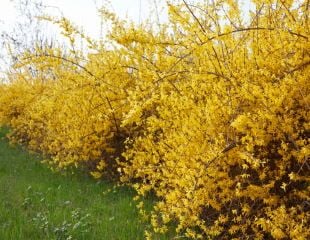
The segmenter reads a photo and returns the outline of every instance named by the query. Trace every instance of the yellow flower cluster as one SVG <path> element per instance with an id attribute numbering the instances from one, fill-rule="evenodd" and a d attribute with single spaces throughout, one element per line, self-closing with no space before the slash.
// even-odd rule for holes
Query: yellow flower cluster
<path id="1" fill-rule="evenodd" d="M 119 144 L 124 137 L 120 126 L 120 122 L 123 112 L 127 111 L 126 98 L 127 94 L 126 86 L 131 80 L 123 67 L 117 64 L 118 52 L 100 50 L 95 54 L 88 55 L 89 61 L 86 65 L 83 61 L 79 62 L 77 59 L 83 59 L 82 55 L 73 54 L 59 48 L 52 49 L 47 46 L 38 46 L 34 52 L 26 52 L 20 57 L 20 61 L 12 67 L 9 77 L 10 82 L 1 86 L 0 102 L 1 122 L 12 127 L 11 140 L 26 145 L 31 149 L 44 154 L 52 166 L 59 169 L 71 167 L 87 167 L 93 175 L 99 177 L 104 171 L 107 175 L 114 174 L 116 168 L 115 159 L 120 153 Z"/>
<path id="2" fill-rule="evenodd" d="M 135 26 L 118 20 L 115 15 L 106 10 L 102 10 L 103 16 L 113 23 L 109 45 L 91 44 L 94 53 L 85 56 L 80 52 L 67 52 L 59 48 L 38 48 L 33 52 L 26 52 L 9 76 L 11 83 L 0 87 L 0 115 L 2 123 L 10 125 L 13 130 L 12 139 L 26 144 L 32 149 L 42 152 L 51 158 L 51 163 L 61 168 L 73 165 L 87 166 L 94 177 L 99 178 L 106 174 L 120 174 L 120 180 L 133 186 L 141 198 L 152 191 L 157 199 L 150 220 L 156 233 L 164 233 L 172 223 L 179 234 L 195 239 L 309 239 L 310 209 L 309 181 L 310 97 L 310 55 L 309 2 L 300 0 L 265 1 L 259 0 L 252 1 L 253 9 L 246 18 L 238 1 L 224 1 L 203 1 L 193 4 L 183 1 L 169 5 L 169 23 L 153 28 L 148 25 Z M 151 238 L 152 233 L 147 232 L 147 239 Z"/>

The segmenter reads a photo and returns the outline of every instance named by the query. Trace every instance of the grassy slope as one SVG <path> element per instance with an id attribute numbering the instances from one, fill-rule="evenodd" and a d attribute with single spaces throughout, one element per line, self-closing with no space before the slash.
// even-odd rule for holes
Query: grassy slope
<path id="1" fill-rule="evenodd" d="M 78 174 L 65 176 L 57 173 L 53 173 L 44 165 L 40 161 L 40 157 L 27 153 L 20 148 L 10 146 L 5 138 L 5 131 L 0 129 L 0 239 L 10 240 L 21 239 L 108 239 L 143 239 L 143 233 L 146 228 L 145 224 L 140 222 L 133 199 L 133 192 L 125 188 L 113 188 L 112 184 L 104 182 L 96 182 L 89 177 Z M 170 239 L 162 236 L 158 239 Z"/>

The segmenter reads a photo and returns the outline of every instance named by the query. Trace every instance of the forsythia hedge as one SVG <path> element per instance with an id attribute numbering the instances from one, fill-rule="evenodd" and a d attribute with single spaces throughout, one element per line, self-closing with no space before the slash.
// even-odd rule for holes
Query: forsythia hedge
<path id="1" fill-rule="evenodd" d="M 122 139 L 120 123 L 121 115 L 127 110 L 126 101 L 126 86 L 130 81 L 129 77 L 124 74 L 120 66 L 111 66 L 111 61 L 117 61 L 118 57 L 115 52 L 102 51 L 93 56 L 89 56 L 90 63 L 78 69 L 79 64 L 69 55 L 65 57 L 61 50 L 36 48 L 35 53 L 25 53 L 22 62 L 14 66 L 16 73 L 10 75 L 11 83 L 2 87 L 1 97 L 1 113 L 4 123 L 8 123 L 14 129 L 10 137 L 13 141 L 28 145 L 30 149 L 42 152 L 51 159 L 50 163 L 59 168 L 65 168 L 71 165 L 86 165 L 93 170 L 99 169 L 101 171 L 108 167 L 114 169 L 115 161 L 112 154 L 120 150 L 118 146 Z M 89 74 L 95 71 L 100 78 Z M 99 177 L 96 170 L 93 174 Z M 98 56 L 105 55 L 104 59 Z"/>
<path id="2" fill-rule="evenodd" d="M 251 13 L 246 17 L 241 5 L 232 0 L 223 1 L 219 0 L 190 4 L 185 1 L 174 1 L 168 4 L 169 22 L 156 27 L 146 23 L 139 26 L 121 21 L 112 13 L 102 8 L 102 17 L 113 25 L 107 44 L 97 43 L 75 29 L 68 20 L 46 18 L 61 26 L 64 34 L 74 47 L 77 36 L 89 43 L 90 53 L 42 45 L 24 53 L 8 74 L 9 83 L 0 86 L 0 115 L 2 124 L 7 124 L 12 128 L 11 139 L 43 153 L 54 167 L 65 168 L 72 166 L 87 167 L 95 177 L 112 176 L 133 186 L 141 198 L 149 193 L 155 194 L 157 199 L 150 220 L 155 232 L 164 232 L 174 225 L 178 234 L 196 239 L 310 239 L 309 152 L 310 49 L 309 36 L 309 1 L 295 0 L 269 1 L 253 0 Z M 145 236 L 152 237 L 149 231 Z"/>

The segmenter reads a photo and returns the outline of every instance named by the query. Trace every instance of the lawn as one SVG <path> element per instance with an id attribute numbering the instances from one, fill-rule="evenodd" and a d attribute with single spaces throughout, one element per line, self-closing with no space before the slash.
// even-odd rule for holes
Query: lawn
<path id="1" fill-rule="evenodd" d="M 7 130 L 1 129 L 0 134 L 0 239 L 9 240 L 34 239 L 107 239 L 111 240 L 122 239 L 144 239 L 144 232 L 149 226 L 140 220 L 133 198 L 135 192 L 125 187 L 115 187 L 115 184 L 103 181 L 96 181 L 84 173 L 68 174 L 53 173 L 46 165 L 42 164 L 40 156 L 29 153 L 18 146 L 11 146 L 5 136 Z M 157 239 L 171 239 L 167 236 L 161 236 Z"/>

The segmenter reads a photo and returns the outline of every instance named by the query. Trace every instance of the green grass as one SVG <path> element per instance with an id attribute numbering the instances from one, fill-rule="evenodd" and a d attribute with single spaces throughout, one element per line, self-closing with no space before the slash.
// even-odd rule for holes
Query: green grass
<path id="1" fill-rule="evenodd" d="M 113 240 L 120 239 L 128 240 L 135 239 L 144 239 L 144 230 L 150 226 L 140 220 L 133 200 L 134 192 L 130 189 L 123 187 L 115 188 L 112 183 L 96 181 L 84 174 L 80 173 L 74 175 L 54 173 L 40 162 L 40 156 L 31 154 L 19 147 L 10 146 L 5 136 L 6 130 L 0 128 L 0 239 L 6 240 L 35 239 L 103 239 Z M 159 237 L 156 239 L 171 239 L 168 235 Z"/>

